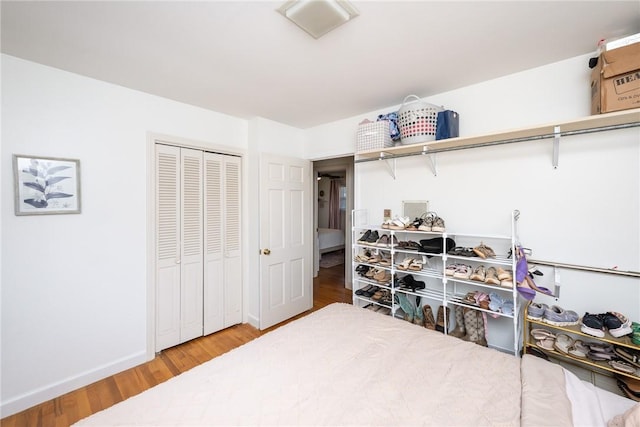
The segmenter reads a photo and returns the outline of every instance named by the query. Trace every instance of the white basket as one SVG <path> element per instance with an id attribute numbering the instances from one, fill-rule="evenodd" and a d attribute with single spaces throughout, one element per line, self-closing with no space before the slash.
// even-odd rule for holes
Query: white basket
<path id="1" fill-rule="evenodd" d="M 390 125 L 388 120 L 379 120 L 379 121 L 360 124 L 358 126 L 356 138 L 356 152 L 360 152 L 377 149 L 380 149 L 394 146 L 390 136 Z"/>
<path id="2" fill-rule="evenodd" d="M 414 144 L 436 140 L 437 113 L 444 110 L 440 107 L 423 101 L 415 95 L 410 95 L 405 98 L 401 107 L 398 112 L 398 118 L 397 122 L 400 133 L 402 144 Z M 414 101 L 407 103 L 408 99 L 414 97 Z"/>

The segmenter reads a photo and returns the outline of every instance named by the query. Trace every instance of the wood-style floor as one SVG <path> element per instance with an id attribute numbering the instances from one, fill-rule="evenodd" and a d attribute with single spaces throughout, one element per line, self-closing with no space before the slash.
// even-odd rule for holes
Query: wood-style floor
<path id="1" fill-rule="evenodd" d="M 260 331 L 247 324 L 237 325 L 206 337 L 199 338 L 163 351 L 153 360 L 46 402 L 4 419 L 0 421 L 1 427 L 31 427 L 68 426 L 90 415 L 137 394 L 247 342 L 288 322 L 284 322 L 264 331 Z M 344 264 L 331 268 L 322 268 L 319 275 L 314 281 L 314 300 L 313 309 L 296 317 L 301 317 L 334 302 L 352 303 L 350 290 L 344 288 Z"/>

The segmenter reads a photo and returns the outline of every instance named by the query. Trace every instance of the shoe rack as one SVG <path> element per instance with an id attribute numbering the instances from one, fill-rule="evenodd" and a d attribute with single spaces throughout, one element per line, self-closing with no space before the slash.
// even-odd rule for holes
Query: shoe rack
<path id="1" fill-rule="evenodd" d="M 568 326 L 558 326 L 547 323 L 542 320 L 537 320 L 529 319 L 527 315 L 528 304 L 523 310 L 523 331 L 524 343 L 523 352 L 530 353 L 534 349 L 543 353 L 550 358 L 583 368 L 594 373 L 602 374 L 604 373 L 609 376 L 617 375 L 636 379 L 640 378 L 640 367 L 637 367 L 635 374 L 628 373 L 612 368 L 607 361 L 595 361 L 588 358 L 584 358 L 573 356 L 555 349 L 551 350 L 543 348 L 537 344 L 535 340 L 530 333 L 532 329 L 544 329 L 556 334 L 563 333 L 568 335 L 574 340 L 580 340 L 586 343 L 592 342 L 609 344 L 634 351 L 640 354 L 640 346 L 633 343 L 630 335 L 626 335 L 618 338 L 614 337 L 607 332 L 602 338 L 583 333 L 579 324 Z"/>
<path id="2" fill-rule="evenodd" d="M 352 215 L 353 285 L 353 304 L 403 319 L 403 312 L 396 297 L 402 294 L 411 298 L 419 297 L 420 305 L 432 305 L 434 314 L 441 305 L 450 313 L 449 322 L 444 322 L 444 333 L 448 334 L 453 327 L 449 324 L 455 321 L 454 311 L 456 306 L 472 308 L 484 314 L 488 325 L 488 346 L 513 354 L 519 354 L 522 347 L 521 334 L 522 329 L 520 312 L 522 308 L 513 281 L 496 285 L 464 277 L 454 277 L 446 274 L 447 268 L 454 264 L 466 264 L 473 269 L 480 265 L 514 271 L 516 260 L 508 255 L 515 252 L 517 240 L 517 222 L 520 212 L 512 211 L 510 218 L 510 229 L 505 235 L 488 235 L 451 232 L 434 232 L 384 228 L 380 225 L 370 225 L 367 210 L 353 210 Z M 506 312 L 495 311 L 467 298 L 468 294 L 476 291 L 497 295 L 497 300 L 513 301 L 513 310 Z M 477 256 L 467 256 L 448 253 L 446 244 L 449 239 L 454 239 L 456 246 L 471 248 L 483 244 L 492 248 L 497 256 L 484 259 Z M 442 250 L 436 253 L 424 253 L 405 248 L 402 242 L 419 242 L 423 240 L 435 241 L 442 240 Z M 399 285 L 408 276 L 412 276 L 412 282 L 423 282 L 424 288 L 408 289 Z M 371 242 L 362 242 L 362 237 L 375 232 L 378 238 Z M 376 272 L 369 277 L 360 274 L 368 269 Z M 372 262 L 363 258 L 366 253 L 371 254 Z M 415 263 L 408 262 L 410 258 L 417 259 Z M 377 290 L 373 294 L 362 291 Z"/>

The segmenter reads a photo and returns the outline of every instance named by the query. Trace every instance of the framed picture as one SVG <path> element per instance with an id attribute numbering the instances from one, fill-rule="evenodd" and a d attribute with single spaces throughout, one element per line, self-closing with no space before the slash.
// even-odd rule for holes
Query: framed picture
<path id="1" fill-rule="evenodd" d="M 63 214 L 77 214 L 81 212 L 80 171 L 80 160 L 19 155 L 13 154 L 15 206 L 15 215 Z"/>

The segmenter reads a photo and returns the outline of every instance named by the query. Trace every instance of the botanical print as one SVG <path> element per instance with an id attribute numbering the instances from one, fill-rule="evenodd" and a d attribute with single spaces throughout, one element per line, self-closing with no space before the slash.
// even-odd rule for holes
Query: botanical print
<path id="1" fill-rule="evenodd" d="M 23 215 L 47 213 L 80 213 L 79 198 L 79 161 L 69 159 L 39 158 L 15 155 L 14 160 L 14 169 L 16 181 L 16 215 Z"/>

